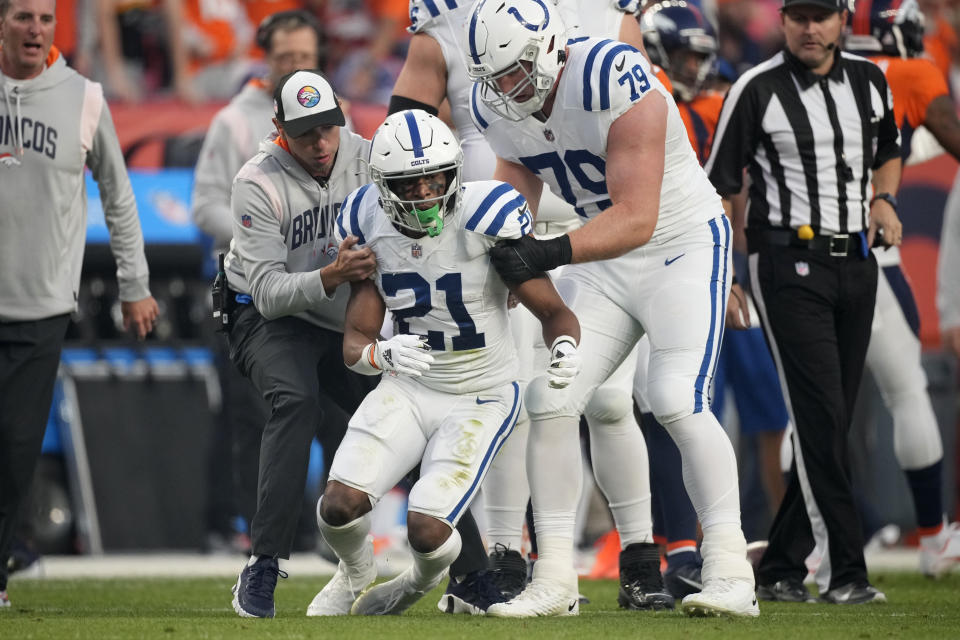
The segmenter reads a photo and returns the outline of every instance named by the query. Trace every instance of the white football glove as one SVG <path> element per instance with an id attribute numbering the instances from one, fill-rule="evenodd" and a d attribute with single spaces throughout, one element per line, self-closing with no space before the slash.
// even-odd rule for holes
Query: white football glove
<path id="1" fill-rule="evenodd" d="M 571 336 L 560 336 L 554 340 L 550 350 L 551 360 L 547 370 L 548 387 L 559 389 L 566 388 L 580 372 L 582 364 L 581 358 L 578 352 L 576 343 Z"/>
<path id="2" fill-rule="evenodd" d="M 434 357 L 429 353 L 430 347 L 426 341 L 421 336 L 406 334 L 399 334 L 387 340 L 376 342 L 365 349 L 364 356 L 371 357 L 367 350 L 372 349 L 372 360 L 377 367 L 383 371 L 395 375 L 401 374 L 418 377 L 428 370 L 434 361 Z"/>

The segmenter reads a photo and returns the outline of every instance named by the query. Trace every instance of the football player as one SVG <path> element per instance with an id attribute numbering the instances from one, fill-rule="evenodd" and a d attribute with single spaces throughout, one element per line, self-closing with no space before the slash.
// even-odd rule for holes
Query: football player
<path id="1" fill-rule="evenodd" d="M 454 135 L 438 118 L 418 109 L 392 113 L 375 133 L 368 166 L 373 181 L 346 197 L 336 223 L 338 236 L 359 238 L 358 246 L 371 248 L 377 256 L 376 277 L 352 285 L 345 318 L 344 361 L 352 370 L 369 375 L 386 374 L 353 416 L 333 463 L 326 491 L 318 506 L 318 522 L 324 538 L 340 559 L 337 573 L 310 604 L 311 615 L 400 614 L 440 582 L 462 546 L 455 526 L 477 492 L 487 470 L 514 427 L 522 403 L 515 349 L 510 339 L 507 312 L 508 288 L 493 269 L 487 252 L 497 239 L 518 239 L 533 229 L 525 199 L 508 184 L 492 181 L 461 183 L 462 152 Z M 541 277 L 510 289 L 543 322 L 543 339 L 552 346 L 548 372 L 550 394 L 568 386 L 579 372 L 579 324 L 547 278 Z M 422 472 L 409 494 L 408 533 L 414 563 L 397 577 L 361 593 L 376 577 L 369 513 L 373 505 L 418 463 Z M 377 339 L 386 309 L 395 320 L 394 338 Z"/>
<path id="2" fill-rule="evenodd" d="M 623 360 L 645 331 L 651 339 L 647 392 L 654 413 L 681 448 L 685 484 L 703 527 L 703 592 L 686 596 L 682 608 L 692 615 L 759 616 L 740 520 L 736 462 L 730 441 L 710 411 L 708 393 L 724 323 L 724 308 L 728 293 L 730 227 L 718 196 L 697 162 L 672 97 L 653 75 L 649 62 L 632 46 L 610 40 L 579 38 L 568 42 L 560 15 L 541 0 L 476 1 L 467 28 L 467 70 L 475 82 L 470 104 L 474 120 L 498 157 L 494 176 L 516 186 L 536 213 L 544 181 L 564 197 L 587 222 L 582 228 L 547 241 L 527 237 L 500 243 L 490 253 L 495 267 L 507 282 L 521 282 L 561 265 L 571 264 L 557 283 L 579 318 L 591 356 L 563 399 L 549 396 L 545 377 L 535 378 L 525 396 L 531 420 L 529 474 L 539 550 L 531 584 L 515 599 L 489 607 L 487 614 L 505 616 L 569 615 L 577 612 L 577 577 L 573 567 L 573 513 L 579 493 L 579 475 L 568 472 L 578 463 L 577 419 L 596 389 Z"/>
<path id="3" fill-rule="evenodd" d="M 673 608 L 673 599 L 665 592 L 659 570 L 659 553 L 652 541 L 647 451 L 631 410 L 631 389 L 637 354 L 632 353 L 592 398 L 584 410 L 590 431 L 594 474 L 610 505 L 619 534 L 621 590 L 617 598 L 621 605 L 631 609 Z M 412 38 L 409 54 L 396 84 L 389 109 L 421 108 L 434 114 L 446 98 L 451 107 L 451 116 L 464 150 L 464 174 L 467 180 L 490 179 L 495 166 L 495 156 L 470 118 L 470 93 L 472 86 L 462 53 L 468 43 L 464 27 L 471 13 L 468 0 L 410 0 Z M 513 436 L 495 461 L 483 486 L 488 526 L 487 539 L 491 554 L 492 578 L 502 592 L 512 597 L 526 585 L 527 567 L 520 553 L 523 525 L 529 494 L 526 473 L 528 419 L 523 409 Z M 566 17 L 566 36 L 598 35 L 627 41 L 642 50 L 642 33 L 633 15 L 637 8 L 637 0 L 544 0 Z M 511 312 L 511 326 L 520 357 L 520 378 L 525 384 L 548 357 L 546 345 L 538 344 L 536 320 L 523 308 Z M 438 606 L 448 613 L 483 611 L 490 603 L 481 584 L 485 576 L 454 576 Z M 538 238 L 553 237 L 583 224 L 571 205 L 545 189 L 538 210 L 535 231 Z"/>

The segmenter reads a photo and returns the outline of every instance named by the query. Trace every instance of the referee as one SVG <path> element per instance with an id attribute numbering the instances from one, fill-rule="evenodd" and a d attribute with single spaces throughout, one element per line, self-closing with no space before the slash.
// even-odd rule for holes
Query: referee
<path id="1" fill-rule="evenodd" d="M 848 465 L 847 438 L 870 335 L 877 284 L 877 264 L 869 249 L 875 239 L 897 246 L 902 238 L 894 195 L 900 179 L 899 136 L 887 83 L 879 67 L 867 60 L 841 52 L 838 46 L 848 16 L 847 0 L 784 0 L 781 17 L 786 49 L 743 75 L 730 89 L 722 110 L 712 152 L 705 168 L 719 193 L 726 198 L 741 192 L 743 168 L 747 167 L 750 179 L 746 228 L 752 289 L 793 420 L 793 462 L 786 494 L 770 530 L 769 546 L 758 567 L 758 598 L 802 603 L 814 600 L 803 584 L 807 571 L 804 560 L 815 549 L 823 554 L 816 575 L 822 602 L 847 604 L 885 601 L 885 595 L 869 584 L 863 554 L 864 540 L 851 492 Z"/>

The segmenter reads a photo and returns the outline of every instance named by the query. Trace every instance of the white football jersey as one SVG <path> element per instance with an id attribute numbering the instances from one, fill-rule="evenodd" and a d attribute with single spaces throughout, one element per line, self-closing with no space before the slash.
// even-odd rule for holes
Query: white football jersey
<path id="1" fill-rule="evenodd" d="M 346 198 L 337 219 L 337 236 L 341 239 L 351 234 L 359 239 L 358 245 L 370 247 L 377 258 L 376 284 L 395 322 L 395 333 L 426 335 L 436 362 L 418 380 L 432 389 L 455 394 L 474 393 L 516 380 L 518 376 L 517 355 L 511 338 L 507 309 L 508 289 L 491 265 L 487 250 L 499 239 L 518 238 L 530 232 L 532 224 L 525 199 L 508 184 L 497 181 L 470 182 L 461 187 L 455 212 L 445 218 L 445 226 L 438 236 L 413 239 L 399 232 L 381 206 L 377 188 L 372 183 L 357 189 Z"/>
<path id="2" fill-rule="evenodd" d="M 493 174 L 497 158 L 474 124 L 470 114 L 470 97 L 472 83 L 467 73 L 465 60 L 468 49 L 466 23 L 470 16 L 473 0 L 410 0 L 409 11 L 411 24 L 408 30 L 412 33 L 424 33 L 435 39 L 441 47 L 447 71 L 447 98 L 451 108 L 451 114 L 464 154 L 463 178 L 466 182 L 489 179 Z M 618 36 L 623 13 L 636 11 L 637 0 L 609 0 L 597 8 L 598 0 L 554 0 L 560 10 L 571 37 L 586 34 L 614 38 Z"/>
<path id="3" fill-rule="evenodd" d="M 685 128 L 673 98 L 655 76 L 647 60 L 632 46 L 617 41 L 595 38 L 578 38 L 570 41 L 568 58 L 560 79 L 550 118 L 544 123 L 531 116 L 518 123 L 501 118 L 480 101 L 476 88 L 471 94 L 471 108 L 477 125 L 498 156 L 527 167 L 574 207 L 581 217 L 590 219 L 612 205 L 605 180 L 608 134 L 614 121 L 650 92 L 658 92 L 667 100 L 668 109 L 666 131 L 664 172 L 661 188 L 659 215 L 652 242 L 659 242 L 683 232 L 688 226 L 714 218 L 721 207 L 720 199 L 700 166 L 689 142 Z M 637 158 L 638 171 L 643 171 L 643 158 Z"/>

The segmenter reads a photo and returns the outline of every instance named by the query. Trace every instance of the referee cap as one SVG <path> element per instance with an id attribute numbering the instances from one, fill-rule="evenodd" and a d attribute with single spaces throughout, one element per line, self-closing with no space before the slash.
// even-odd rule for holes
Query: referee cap
<path id="1" fill-rule="evenodd" d="M 783 4 L 781 10 L 796 6 L 814 6 L 824 8 L 832 11 L 841 12 L 845 10 L 851 10 L 852 0 L 783 0 Z"/>
<path id="2" fill-rule="evenodd" d="M 335 92 L 321 72 L 313 70 L 297 70 L 283 77 L 278 83 L 274 93 L 274 110 L 278 121 L 288 136 L 298 137 L 316 127 L 326 125 L 345 126 L 345 119 Z"/>

